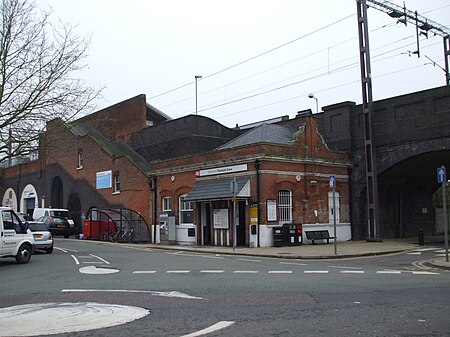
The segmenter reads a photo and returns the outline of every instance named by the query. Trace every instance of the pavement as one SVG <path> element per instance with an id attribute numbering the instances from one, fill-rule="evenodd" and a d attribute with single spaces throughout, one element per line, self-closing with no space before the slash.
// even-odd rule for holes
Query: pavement
<path id="1" fill-rule="evenodd" d="M 148 248 L 203 253 L 210 253 L 226 255 L 236 255 L 260 257 L 282 258 L 287 259 L 337 259 L 372 256 L 401 253 L 428 247 L 436 247 L 436 243 L 441 243 L 444 241 L 442 237 L 431 237 L 425 239 L 424 245 L 419 245 L 416 239 L 386 239 L 379 242 L 370 242 L 365 240 L 357 241 L 353 241 L 337 242 L 336 247 L 333 242 L 316 244 L 307 244 L 295 246 L 271 247 L 261 247 L 257 248 L 241 247 L 235 247 L 205 246 L 172 245 L 158 244 L 139 244 Z M 446 257 L 440 257 L 430 260 L 422 261 L 422 265 L 432 268 L 436 268 L 450 271 L 450 262 L 446 262 Z"/>

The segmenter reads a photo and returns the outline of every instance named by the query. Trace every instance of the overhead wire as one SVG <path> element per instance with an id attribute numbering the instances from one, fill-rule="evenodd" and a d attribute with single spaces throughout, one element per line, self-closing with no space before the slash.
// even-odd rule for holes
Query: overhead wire
<path id="1" fill-rule="evenodd" d="M 198 112 L 203 112 L 207 111 L 235 103 L 262 95 L 275 91 L 279 90 L 301 83 L 329 75 L 334 75 L 339 72 L 353 68 L 358 67 L 358 61 L 351 64 L 343 66 L 334 70 L 331 74 L 328 72 L 324 72 L 315 76 L 298 81 L 282 86 L 275 88 L 256 94 L 251 95 L 238 99 L 222 103 L 211 107 L 198 110 Z M 376 60 L 376 57 L 390 53 L 390 52 L 404 48 L 406 46 L 402 46 L 396 49 L 374 56 L 373 58 L 375 62 L 388 59 L 399 56 L 400 55 L 395 55 L 388 57 L 382 59 Z M 438 44 L 437 42 L 433 44 L 429 46 L 432 46 Z M 412 67 L 407 69 L 413 69 Z M 253 108 L 249 110 L 255 110 Z M 305 94 L 301 96 L 305 96 Z"/>
<path id="2" fill-rule="evenodd" d="M 229 70 L 270 53 L 293 43 L 312 35 L 330 27 L 343 21 L 356 15 L 353 12 L 352 14 L 346 16 L 331 23 L 321 27 L 306 34 L 297 38 L 270 49 L 266 51 L 244 60 L 208 75 L 202 77 L 202 80 L 209 78 Z M 190 82 L 175 88 L 150 97 L 149 99 L 153 99 L 164 95 L 180 89 L 192 84 L 195 81 L 190 81 Z"/>

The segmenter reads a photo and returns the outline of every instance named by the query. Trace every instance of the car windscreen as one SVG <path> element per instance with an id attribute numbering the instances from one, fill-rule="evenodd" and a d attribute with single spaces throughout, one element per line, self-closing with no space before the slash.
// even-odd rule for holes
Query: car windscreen
<path id="1" fill-rule="evenodd" d="M 44 223 L 29 223 L 29 229 L 32 231 L 46 231 L 48 230 Z"/>
<path id="2" fill-rule="evenodd" d="M 53 210 L 52 212 L 51 210 L 51 215 L 55 217 L 65 218 L 69 218 L 70 216 L 68 211 L 61 211 Z"/>

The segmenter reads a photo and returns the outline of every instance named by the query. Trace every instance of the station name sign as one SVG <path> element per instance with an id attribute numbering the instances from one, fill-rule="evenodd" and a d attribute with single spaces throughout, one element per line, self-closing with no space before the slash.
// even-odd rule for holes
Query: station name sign
<path id="1" fill-rule="evenodd" d="M 223 167 L 200 170 L 195 171 L 195 176 L 198 177 L 223 174 L 247 171 L 247 164 L 240 164 L 242 165 L 238 165 Z"/>

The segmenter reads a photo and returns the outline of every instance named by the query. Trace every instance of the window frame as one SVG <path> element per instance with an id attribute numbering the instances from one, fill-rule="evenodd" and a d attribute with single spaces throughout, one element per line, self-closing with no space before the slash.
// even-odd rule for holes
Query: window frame
<path id="1" fill-rule="evenodd" d="M 193 206 L 193 202 L 191 201 L 184 201 L 184 199 L 187 195 L 188 194 L 184 194 L 179 196 L 179 223 L 180 225 L 187 224 L 193 224 L 193 221 L 189 222 L 184 222 L 184 213 L 191 212 L 192 212 L 191 218 L 193 219 L 193 213 L 194 211 Z M 191 208 L 186 207 L 184 206 L 188 206 Z"/>
<path id="2" fill-rule="evenodd" d="M 121 174 L 117 173 L 113 175 L 113 194 L 120 194 L 121 190 L 121 186 L 120 175 Z"/>
<path id="3" fill-rule="evenodd" d="M 289 223 L 293 223 L 293 194 L 292 190 L 286 189 L 279 189 L 277 195 L 277 206 L 278 218 L 279 224 Z"/>
<path id="4" fill-rule="evenodd" d="M 161 202 L 161 208 L 163 212 L 170 211 L 172 211 L 172 201 L 170 196 L 163 196 Z M 168 208 L 165 206 L 169 206 Z M 167 203 L 165 202 L 168 201 Z"/>
<path id="5" fill-rule="evenodd" d="M 79 149 L 78 154 L 78 164 L 77 169 L 83 169 L 84 167 L 84 157 L 83 150 L 81 149 Z"/>

